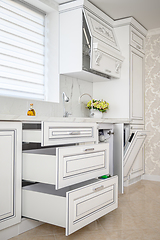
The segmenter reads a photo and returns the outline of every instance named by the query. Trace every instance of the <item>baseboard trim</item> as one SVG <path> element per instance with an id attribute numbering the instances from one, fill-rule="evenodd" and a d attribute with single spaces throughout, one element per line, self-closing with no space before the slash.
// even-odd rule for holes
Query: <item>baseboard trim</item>
<path id="1" fill-rule="evenodd" d="M 7 240 L 11 238 L 19 235 L 40 225 L 44 223 L 41 222 L 32 220 L 24 218 L 22 218 L 22 221 L 18 224 L 12 226 L 8 228 L 4 229 L 0 231 L 0 239 Z"/>
<path id="2" fill-rule="evenodd" d="M 142 179 L 142 176 L 137 176 L 139 177 L 135 177 L 135 178 L 124 181 L 124 187 L 127 187 L 138 182 Z"/>
<path id="3" fill-rule="evenodd" d="M 142 180 L 156 181 L 160 182 L 160 175 L 149 175 L 145 174 L 143 175 L 142 176 Z"/>

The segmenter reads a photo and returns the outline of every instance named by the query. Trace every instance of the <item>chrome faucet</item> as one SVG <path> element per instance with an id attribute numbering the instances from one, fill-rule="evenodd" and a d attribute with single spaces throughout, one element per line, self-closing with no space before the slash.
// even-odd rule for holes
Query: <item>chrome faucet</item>
<path id="1" fill-rule="evenodd" d="M 70 113 L 65 110 L 65 102 L 69 102 L 69 98 L 65 93 L 65 92 L 62 93 L 63 105 L 63 117 L 67 117 L 72 114 L 70 114 Z"/>
<path id="2" fill-rule="evenodd" d="M 82 96 L 83 98 L 84 95 L 88 95 L 91 99 L 91 111 L 93 109 L 93 100 L 91 95 L 87 93 L 83 93 L 79 98 L 79 104 Z M 94 114 L 92 111 L 91 112 L 90 115 L 93 116 Z"/>

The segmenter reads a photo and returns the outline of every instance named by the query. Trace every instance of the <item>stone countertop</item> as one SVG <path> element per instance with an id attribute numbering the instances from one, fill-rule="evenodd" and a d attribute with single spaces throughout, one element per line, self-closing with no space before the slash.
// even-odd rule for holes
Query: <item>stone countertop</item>
<path id="1" fill-rule="evenodd" d="M 68 118 L 62 117 L 52 117 L 32 116 L 28 116 L 18 115 L 20 116 L 14 115 L 4 115 L 0 114 L 0 121 L 13 121 L 30 122 L 39 122 L 44 121 L 61 122 L 83 122 L 102 123 L 129 123 L 129 119 L 107 118 L 103 118 L 101 119 L 97 118 L 93 118 L 77 117 L 66 117 Z"/>

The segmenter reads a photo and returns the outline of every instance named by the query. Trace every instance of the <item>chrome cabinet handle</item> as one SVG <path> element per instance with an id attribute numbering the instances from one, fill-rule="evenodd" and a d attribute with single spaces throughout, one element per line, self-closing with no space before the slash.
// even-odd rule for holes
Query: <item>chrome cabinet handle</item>
<path id="1" fill-rule="evenodd" d="M 94 148 L 88 148 L 84 149 L 85 152 L 90 151 L 94 151 Z"/>
<path id="2" fill-rule="evenodd" d="M 76 131 L 78 132 L 75 131 L 73 131 L 68 134 L 73 135 L 80 135 L 80 132 Z"/>
<path id="3" fill-rule="evenodd" d="M 101 190 L 104 189 L 104 185 L 101 185 L 101 186 L 93 189 L 94 193 L 96 190 L 96 192 Z"/>

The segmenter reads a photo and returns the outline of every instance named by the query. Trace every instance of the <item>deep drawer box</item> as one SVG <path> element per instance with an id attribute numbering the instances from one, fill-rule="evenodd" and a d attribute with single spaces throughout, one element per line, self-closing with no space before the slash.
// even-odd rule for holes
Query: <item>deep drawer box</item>
<path id="1" fill-rule="evenodd" d="M 60 190 L 55 190 L 54 186 L 40 183 L 28 186 L 23 188 L 22 193 L 22 214 L 23 216 L 60 226 L 66 228 L 66 235 L 69 235 L 74 232 L 97 219 L 110 212 L 118 207 L 118 178 L 119 177 L 115 176 L 108 179 L 102 180 L 94 179 L 87 182 L 64 188 Z"/>
<path id="2" fill-rule="evenodd" d="M 84 145 L 67 147 L 55 148 L 44 148 L 32 150 L 28 150 L 23 152 L 23 179 L 25 180 L 45 183 L 50 184 L 54 184 L 58 190 L 59 189 L 68 186 L 100 176 L 105 174 L 109 174 L 109 142 L 104 144 Z"/>

